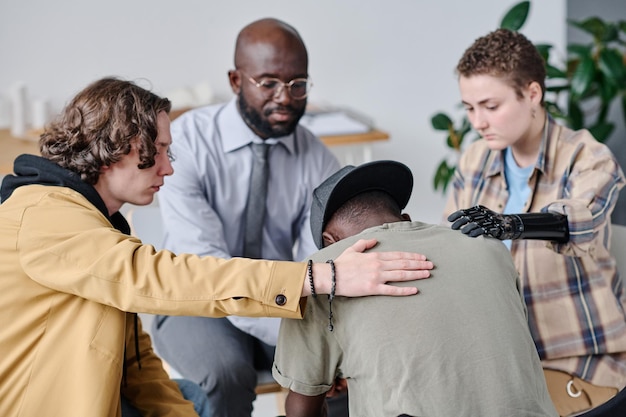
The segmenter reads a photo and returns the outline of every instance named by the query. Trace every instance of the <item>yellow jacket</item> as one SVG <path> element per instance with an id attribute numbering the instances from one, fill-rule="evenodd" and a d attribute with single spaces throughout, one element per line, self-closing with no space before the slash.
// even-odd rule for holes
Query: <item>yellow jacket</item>
<path id="1" fill-rule="evenodd" d="M 168 251 L 155 252 L 154 248 L 116 230 L 105 216 L 80 193 L 65 187 L 31 185 L 19 187 L 0 207 L 0 417 L 53 417 L 120 416 L 120 391 L 139 408 L 158 403 L 159 416 L 192 415 L 193 409 L 182 398 L 175 384 L 170 381 L 152 350 L 149 338 L 143 331 L 139 334 L 140 370 L 136 358 L 132 315 L 125 312 L 141 312 L 171 315 L 195 315 L 215 317 L 234 315 L 300 318 L 301 314 L 300 296 L 307 265 L 283 262 L 255 261 L 239 258 L 227 260 L 191 255 L 176 255 Z"/>

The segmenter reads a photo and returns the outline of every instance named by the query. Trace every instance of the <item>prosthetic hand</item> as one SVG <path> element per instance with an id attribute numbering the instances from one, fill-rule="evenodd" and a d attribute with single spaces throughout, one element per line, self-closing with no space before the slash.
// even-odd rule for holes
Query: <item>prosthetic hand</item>
<path id="1" fill-rule="evenodd" d="M 569 240 L 569 229 L 567 221 L 567 216 L 553 213 L 527 213 L 506 215 L 497 213 L 481 205 L 456 211 L 448 217 L 448 221 L 454 222 L 451 227 L 456 231 L 461 228 L 461 232 L 472 237 L 483 235 L 488 235 L 501 240 L 516 239 L 530 239 L 547 240 L 565 243 Z"/>

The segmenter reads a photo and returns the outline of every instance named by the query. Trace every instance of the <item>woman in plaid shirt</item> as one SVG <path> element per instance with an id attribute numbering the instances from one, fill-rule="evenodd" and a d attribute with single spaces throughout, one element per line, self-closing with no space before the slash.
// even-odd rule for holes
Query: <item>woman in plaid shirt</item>
<path id="1" fill-rule="evenodd" d="M 595 140 L 587 130 L 574 131 L 555 122 L 544 108 L 545 68 L 543 59 L 531 42 L 521 34 L 502 28 L 476 40 L 465 52 L 457 66 L 461 96 L 470 122 L 482 138 L 469 146 L 460 159 L 445 213 L 452 226 L 473 237 L 485 234 L 501 239 L 509 247 L 519 273 L 528 313 L 529 326 L 544 368 L 550 394 L 561 416 L 573 415 L 601 404 L 613 396 L 626 385 L 626 295 L 608 247 L 610 239 L 610 217 L 621 189 L 626 182 L 624 174 L 610 150 Z"/>

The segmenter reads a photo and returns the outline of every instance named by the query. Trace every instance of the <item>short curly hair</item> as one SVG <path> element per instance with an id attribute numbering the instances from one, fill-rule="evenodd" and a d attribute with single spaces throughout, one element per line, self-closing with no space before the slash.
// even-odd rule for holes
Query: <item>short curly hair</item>
<path id="1" fill-rule="evenodd" d="M 166 98 L 162 98 L 132 82 L 109 77 L 94 82 L 78 93 L 64 109 L 58 118 L 46 127 L 39 141 L 41 156 L 80 175 L 82 180 L 92 185 L 97 183 L 101 168 L 117 162 L 131 151 L 131 144 L 136 143 L 140 162 L 138 166 L 141 170 L 155 165 L 157 126 L 157 115 L 162 111 L 169 113 L 172 103 Z"/>
<path id="2" fill-rule="evenodd" d="M 505 29 L 498 29 L 476 40 L 464 53 L 457 65 L 456 71 L 459 76 L 468 77 L 475 75 L 490 75 L 504 79 L 515 91 L 518 97 L 522 98 L 522 90 L 532 82 L 536 82 L 541 86 L 542 94 L 542 104 L 545 93 L 545 80 L 546 76 L 545 61 L 534 45 L 523 35 L 517 32 Z"/>

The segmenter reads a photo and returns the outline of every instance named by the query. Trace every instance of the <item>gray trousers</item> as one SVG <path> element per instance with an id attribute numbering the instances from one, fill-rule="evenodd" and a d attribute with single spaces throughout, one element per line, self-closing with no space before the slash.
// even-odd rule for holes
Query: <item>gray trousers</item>
<path id="1" fill-rule="evenodd" d="M 256 397 L 254 390 L 257 382 L 257 369 L 271 369 L 274 348 L 241 331 L 235 327 L 225 318 L 217 318 L 158 316 L 153 323 L 152 333 L 157 351 L 169 364 L 185 378 L 197 383 L 206 393 L 215 411 L 215 417 L 250 417 L 252 410 L 252 404 Z"/>
<path id="2" fill-rule="evenodd" d="M 154 345 L 160 356 L 185 378 L 197 383 L 206 392 L 215 417 L 250 417 L 256 395 L 254 391 L 257 383 L 257 370 L 271 370 L 275 347 L 268 345 L 233 326 L 230 321 L 224 318 L 181 317 L 171 316 L 158 316 L 153 323 L 152 332 Z M 329 405 L 329 413 L 329 417 L 347 416 L 347 398 L 340 398 Z"/>

